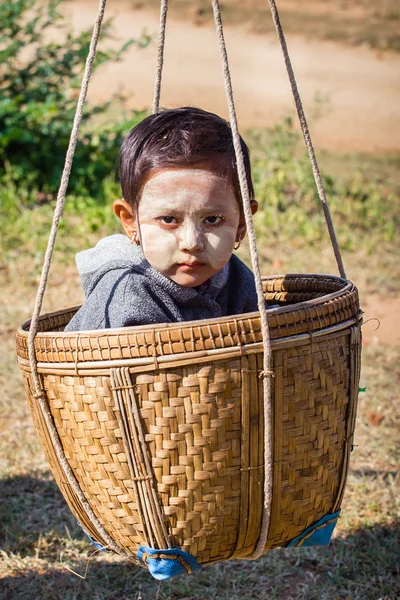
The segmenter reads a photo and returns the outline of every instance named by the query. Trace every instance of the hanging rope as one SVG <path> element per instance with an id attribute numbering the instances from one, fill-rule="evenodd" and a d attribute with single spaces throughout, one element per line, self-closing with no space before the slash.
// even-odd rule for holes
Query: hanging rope
<path id="1" fill-rule="evenodd" d="M 257 545 L 252 554 L 245 557 L 247 559 L 254 559 L 259 557 L 264 551 L 268 535 L 272 498 L 272 433 L 271 429 L 272 425 L 272 354 L 266 308 L 258 257 L 249 193 L 243 156 L 238 128 L 229 67 L 219 3 L 218 0 L 212 0 L 213 12 L 223 71 L 225 90 L 227 99 L 239 181 L 243 204 L 243 208 L 249 242 L 251 259 L 255 280 L 258 304 L 260 314 L 264 353 L 263 360 L 263 392 L 264 414 L 264 494 L 263 515 L 259 539 Z"/>
<path id="2" fill-rule="evenodd" d="M 167 14 L 168 10 L 168 0 L 161 0 L 160 11 L 160 23 L 158 45 L 158 49 L 156 73 L 156 77 L 152 110 L 153 115 L 159 113 L 159 108 L 161 88 L 162 74 L 164 59 L 165 38 Z"/>
<path id="3" fill-rule="evenodd" d="M 321 175 L 315 154 L 306 118 L 304 112 L 295 77 L 285 38 L 281 24 L 278 11 L 275 0 L 268 0 L 270 6 L 273 22 L 278 35 L 292 91 L 301 128 L 308 153 L 318 193 L 322 206 L 328 230 L 340 275 L 346 280 L 346 276 L 340 250 L 330 212 Z"/>
<path id="4" fill-rule="evenodd" d="M 91 40 L 79 97 L 59 189 L 54 213 L 52 226 L 45 255 L 39 286 L 37 292 L 28 338 L 28 350 L 34 390 L 33 396 L 38 401 L 56 453 L 64 471 L 69 484 L 81 503 L 90 521 L 97 530 L 110 549 L 127 559 L 133 560 L 133 558 L 117 546 L 94 513 L 86 499 L 65 456 L 46 398 L 39 378 L 34 341 L 38 328 L 38 321 L 41 310 L 57 233 L 61 216 L 64 208 L 65 198 L 82 118 L 83 110 L 94 61 L 106 4 L 106 0 L 99 0 L 98 10 Z"/>

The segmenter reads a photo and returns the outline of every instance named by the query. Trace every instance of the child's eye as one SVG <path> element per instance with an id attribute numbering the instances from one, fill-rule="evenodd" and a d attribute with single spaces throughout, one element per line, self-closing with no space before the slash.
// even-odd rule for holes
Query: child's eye
<path id="1" fill-rule="evenodd" d="M 209 216 L 205 218 L 205 223 L 208 225 L 216 225 L 221 224 L 224 220 L 224 218 L 220 215 L 216 215 L 218 216 Z"/>
<path id="2" fill-rule="evenodd" d="M 176 222 L 176 218 L 172 216 L 163 216 L 158 219 L 163 223 L 167 224 L 171 224 Z"/>

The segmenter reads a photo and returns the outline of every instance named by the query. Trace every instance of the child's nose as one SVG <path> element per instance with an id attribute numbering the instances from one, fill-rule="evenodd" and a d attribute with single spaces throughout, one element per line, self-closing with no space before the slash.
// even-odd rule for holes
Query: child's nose
<path id="1" fill-rule="evenodd" d="M 182 228 L 179 244 L 180 250 L 184 251 L 195 252 L 200 252 L 204 250 L 205 244 L 204 233 L 196 227 L 196 225 L 192 223 L 186 223 Z"/>

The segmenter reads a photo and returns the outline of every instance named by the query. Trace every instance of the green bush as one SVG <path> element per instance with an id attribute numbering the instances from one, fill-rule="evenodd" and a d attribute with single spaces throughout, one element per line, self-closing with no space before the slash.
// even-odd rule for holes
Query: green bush
<path id="1" fill-rule="evenodd" d="M 38 193 L 34 188 L 30 189 L 24 184 L 19 185 L 8 169 L 2 179 L 0 187 L 0 268 L 17 258 L 29 256 L 35 259 L 35 266 L 41 266 L 52 223 L 55 200 L 43 202 L 38 201 Z M 69 194 L 66 199 L 63 217 L 60 222 L 56 250 L 60 250 L 66 261 L 71 261 L 77 249 L 91 246 L 102 236 L 121 231 L 119 223 L 113 213 L 112 202 L 120 193 L 120 189 L 113 176 L 103 179 L 100 195 L 104 201 L 100 203 L 97 198 L 92 198 L 87 195 Z"/>
<path id="2" fill-rule="evenodd" d="M 0 178 L 4 177 L 6 171 L 18 183 L 41 192 L 41 198 L 54 194 L 58 187 L 75 111 L 80 82 L 90 41 L 91 31 L 74 34 L 68 31 L 56 41 L 45 41 L 45 35 L 50 27 L 63 31 L 63 17 L 58 10 L 63 0 L 48 0 L 47 5 L 40 4 L 35 0 L 12 0 L 0 4 Z M 119 122 L 96 128 L 94 122 L 99 115 L 104 115 L 110 107 L 110 101 L 96 106 L 86 104 L 79 143 L 76 152 L 69 187 L 69 191 L 98 197 L 102 192 L 102 181 L 115 170 L 118 151 L 124 133 L 144 116 L 139 113 L 132 113 Z M 138 40 L 129 40 L 118 50 L 98 50 L 94 69 L 110 61 L 118 61 L 130 45 L 135 44 L 142 46 L 148 43 L 149 37 L 143 36 Z M 108 34 L 110 23 L 106 23 L 103 28 L 103 37 Z"/>

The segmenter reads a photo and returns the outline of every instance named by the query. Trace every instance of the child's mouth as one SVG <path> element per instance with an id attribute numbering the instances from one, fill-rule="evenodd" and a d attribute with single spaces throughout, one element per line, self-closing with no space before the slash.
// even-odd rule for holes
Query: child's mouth
<path id="1" fill-rule="evenodd" d="M 203 263 L 195 261 L 193 262 L 181 263 L 179 264 L 179 268 L 185 271 L 188 271 L 195 270 L 205 265 Z"/>

